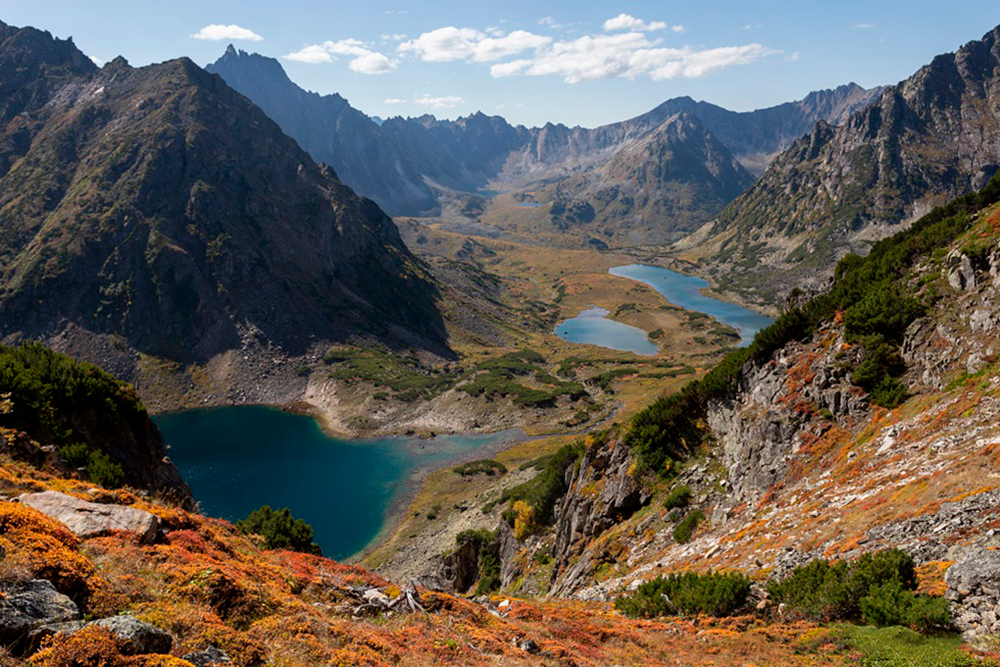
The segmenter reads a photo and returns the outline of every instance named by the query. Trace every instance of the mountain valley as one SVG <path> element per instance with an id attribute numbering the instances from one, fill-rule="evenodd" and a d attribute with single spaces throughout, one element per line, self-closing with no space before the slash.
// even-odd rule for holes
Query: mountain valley
<path id="1" fill-rule="evenodd" d="M 278 60 L 232 47 L 204 69 L 185 57 L 133 68 L 122 56 L 98 65 L 70 40 L 0 22 L 0 667 L 417 666 L 431 665 L 992 667 L 1000 662 L 1000 29 L 934 60 L 898 85 L 866 89 L 852 83 L 758 111 L 740 112 L 679 96 L 629 120 L 588 129 L 552 123 L 530 128 L 479 112 L 454 119 L 367 116 L 340 95 L 309 93 L 291 80 Z M 359 75 L 381 55 L 348 39 L 323 45 Z M 609 336 L 573 337 L 568 329 L 589 316 L 638 337 L 640 348 Z M 669 31 L 623 14 L 603 27 L 631 20 L 634 33 Z M 680 299 L 656 280 L 682 280 L 697 300 Z M 401 54 L 384 72 L 414 63 Z"/>

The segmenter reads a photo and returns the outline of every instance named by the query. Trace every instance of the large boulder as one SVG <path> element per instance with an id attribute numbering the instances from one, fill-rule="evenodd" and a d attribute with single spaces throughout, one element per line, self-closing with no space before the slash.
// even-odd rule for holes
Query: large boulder
<path id="1" fill-rule="evenodd" d="M 144 542 L 152 542 L 160 531 L 160 522 L 158 517 L 146 511 L 121 505 L 92 503 L 78 498 L 54 491 L 46 491 L 19 496 L 19 501 L 49 516 L 66 525 L 73 533 L 82 538 L 103 534 L 113 530 L 122 530 L 137 533 Z"/>
<path id="2" fill-rule="evenodd" d="M 71 621 L 79 618 L 80 614 L 76 604 L 68 597 L 58 592 L 50 581 L 40 579 L 25 582 L 0 584 L 0 646 L 12 646 L 16 648 L 24 648 L 32 632 L 43 626 Z"/>
<path id="3" fill-rule="evenodd" d="M 125 642 L 125 652 L 132 654 L 165 654 L 170 652 L 173 642 L 172 635 L 154 626 L 127 615 L 123 615 L 96 620 L 91 625 L 105 628 L 115 634 Z"/>

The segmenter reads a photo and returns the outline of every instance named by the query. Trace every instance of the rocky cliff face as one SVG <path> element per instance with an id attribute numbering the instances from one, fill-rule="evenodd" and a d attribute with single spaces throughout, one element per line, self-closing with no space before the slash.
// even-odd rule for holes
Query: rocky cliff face
<path id="1" fill-rule="evenodd" d="M 354 194 L 329 168 L 318 166 L 262 112 L 220 80 L 186 59 L 135 69 L 119 58 L 97 71 L 76 49 L 30 30 L 5 29 L 6 38 L 0 46 L 0 78 L 23 77 L 24 61 L 36 61 L 36 77 L 16 90 L 0 89 L 0 104 L 18 112 L 0 134 L 0 195 L 1 318 L 3 335 L 56 339 L 67 331 L 74 342 L 104 336 L 118 336 L 114 346 L 183 362 L 203 361 L 246 344 L 274 345 L 296 353 L 322 340 L 339 340 L 361 330 L 380 335 L 408 329 L 431 341 L 444 339 L 443 327 L 434 302 L 434 290 L 417 261 L 406 250 L 393 223 L 373 203 Z"/>
<path id="2" fill-rule="evenodd" d="M 733 272 L 745 279 L 757 276 L 762 288 L 769 282 L 817 284 L 831 272 L 836 258 L 848 250 L 864 252 L 870 242 L 904 226 L 936 204 L 984 185 L 1000 167 L 1000 26 L 952 54 L 939 56 L 905 81 L 883 90 L 873 104 L 852 114 L 839 128 L 820 122 L 810 134 L 796 141 L 772 164 L 761 179 L 681 247 L 712 258 L 716 265 L 711 269 L 720 276 Z"/>

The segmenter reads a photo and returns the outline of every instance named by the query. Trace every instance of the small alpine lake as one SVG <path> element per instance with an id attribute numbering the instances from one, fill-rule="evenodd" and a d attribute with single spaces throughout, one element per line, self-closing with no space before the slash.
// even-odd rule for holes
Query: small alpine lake
<path id="1" fill-rule="evenodd" d="M 773 319 L 747 308 L 705 295 L 701 290 L 710 286 L 706 280 L 697 277 L 685 275 L 662 267 L 638 264 L 609 268 L 610 275 L 628 278 L 645 284 L 653 288 L 671 303 L 686 310 L 706 313 L 718 321 L 739 331 L 741 336 L 741 347 L 751 342 L 758 331 L 773 323 Z"/>
<path id="2" fill-rule="evenodd" d="M 360 552 L 378 535 L 394 505 L 404 499 L 405 493 L 423 473 L 465 460 L 491 457 L 509 443 L 525 437 L 517 430 L 489 434 L 443 435 L 428 439 L 404 436 L 354 440 L 337 439 L 326 434 L 314 418 L 261 406 L 239 406 L 169 413 L 155 417 L 173 460 L 206 514 L 237 521 L 265 503 L 274 508 L 288 507 L 296 518 L 302 518 L 314 528 L 315 539 L 327 557 L 341 560 Z"/>
<path id="3" fill-rule="evenodd" d="M 606 318 L 610 311 L 596 306 L 583 311 L 575 317 L 558 323 L 554 331 L 557 336 L 571 342 L 601 346 L 616 350 L 633 352 L 645 356 L 656 356 L 659 347 L 649 339 L 646 331 Z"/>
<path id="4" fill-rule="evenodd" d="M 749 344 L 759 330 L 770 325 L 774 320 L 752 310 L 705 295 L 700 291 L 709 286 L 708 282 L 700 278 L 685 275 L 662 267 L 640 264 L 634 264 L 609 268 L 609 274 L 630 279 L 650 286 L 671 303 L 686 310 L 705 313 L 740 332 L 742 346 Z M 573 318 L 565 320 L 556 325 L 554 334 L 570 342 L 595 345 L 621 351 L 628 351 L 645 356 L 652 356 L 658 353 L 658 346 L 650 341 L 645 331 L 607 318 L 609 311 L 593 306 Z"/>

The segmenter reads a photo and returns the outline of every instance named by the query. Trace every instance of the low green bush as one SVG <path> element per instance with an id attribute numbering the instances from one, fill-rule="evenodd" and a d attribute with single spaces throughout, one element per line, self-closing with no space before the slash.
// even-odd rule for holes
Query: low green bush
<path id="1" fill-rule="evenodd" d="M 125 475 L 121 466 L 105 453 L 99 450 L 93 450 L 88 454 L 86 469 L 90 481 L 105 488 L 112 489 L 121 487 L 125 481 Z"/>
<path id="2" fill-rule="evenodd" d="M 768 591 L 774 604 L 786 604 L 787 614 L 820 622 L 841 621 L 865 622 L 876 625 L 904 625 L 923 631 L 948 627 L 950 620 L 947 602 L 941 599 L 916 594 L 917 582 L 912 557 L 897 548 L 869 553 L 852 562 L 831 562 L 824 559 L 818 559 L 794 569 L 785 579 L 769 582 Z"/>
<path id="3" fill-rule="evenodd" d="M 684 544 L 690 541 L 698 525 L 704 518 L 703 512 L 699 509 L 695 509 L 688 513 L 675 527 L 673 531 L 673 536 L 676 542 L 680 544 Z"/>
<path id="4" fill-rule="evenodd" d="M 89 458 L 89 448 L 85 443 L 75 442 L 59 447 L 58 450 L 63 459 L 71 466 L 78 468 L 85 467 Z"/>
<path id="5" fill-rule="evenodd" d="M 477 548 L 490 543 L 495 539 L 496 535 L 495 531 L 484 529 L 467 529 L 459 532 L 456 536 L 456 545 L 462 545 L 471 541 L 476 544 Z"/>
<path id="6" fill-rule="evenodd" d="M 480 474 L 484 474 L 488 476 L 493 476 L 498 473 L 501 475 L 508 473 L 506 466 L 499 462 L 494 460 L 484 459 L 462 464 L 453 468 L 453 472 L 462 476 L 472 476 Z"/>
<path id="7" fill-rule="evenodd" d="M 671 489 L 664 501 L 664 507 L 668 510 L 685 507 L 689 504 L 692 494 L 690 490 L 687 486 L 681 485 Z"/>
<path id="8" fill-rule="evenodd" d="M 639 586 L 634 593 L 621 596 L 615 600 L 615 608 L 629 617 L 653 618 L 662 616 L 703 614 L 713 616 L 727 616 L 737 613 L 745 607 L 751 588 L 751 581 L 743 574 L 738 572 L 722 573 L 709 572 L 704 574 L 692 573 L 674 574 L 658 577 Z"/>
<path id="9" fill-rule="evenodd" d="M 906 590 L 900 582 L 894 580 L 868 590 L 868 594 L 859 601 L 860 611 L 866 623 L 880 627 L 891 626 L 904 626 L 925 634 L 947 628 L 951 625 L 951 616 L 948 602 L 945 598 L 916 595 L 912 590 Z"/>
<path id="10" fill-rule="evenodd" d="M 242 533 L 259 535 L 264 538 L 266 549 L 284 549 L 317 555 L 321 555 L 321 551 L 318 545 L 313 542 L 314 533 L 313 528 L 302 519 L 295 519 L 288 508 L 273 510 L 269 505 L 264 505 L 251 513 L 247 518 L 237 522 L 236 526 Z"/>
<path id="11" fill-rule="evenodd" d="M 496 556 L 488 553 L 483 555 L 479 560 L 479 580 L 476 589 L 476 595 L 485 595 L 499 590 L 501 586 L 500 565 L 499 561 Z"/>

